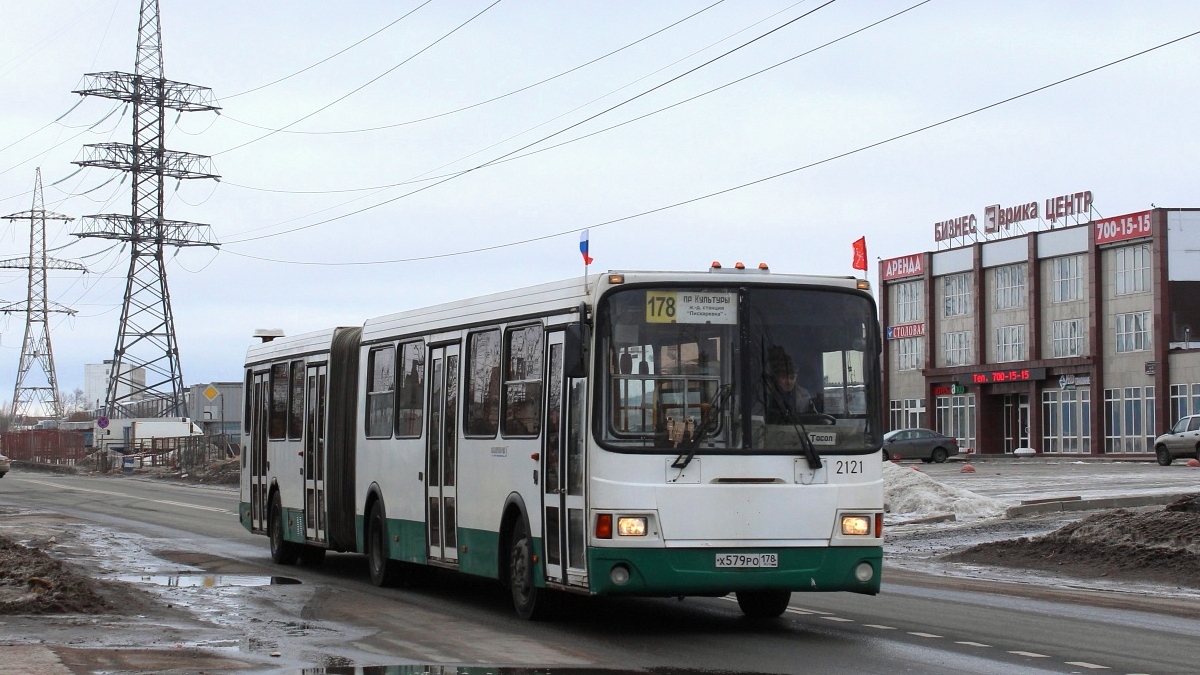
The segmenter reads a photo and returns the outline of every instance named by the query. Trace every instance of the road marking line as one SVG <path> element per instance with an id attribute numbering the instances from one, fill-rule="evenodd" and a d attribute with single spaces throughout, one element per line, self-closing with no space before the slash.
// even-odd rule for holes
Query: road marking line
<path id="1" fill-rule="evenodd" d="M 896 628 L 891 626 L 872 624 L 864 624 L 864 626 L 878 629 L 883 630 L 896 630 Z"/>
<path id="2" fill-rule="evenodd" d="M 986 644 L 970 641 L 956 641 L 956 644 L 979 647 L 989 648 L 992 646 Z"/>
<path id="3" fill-rule="evenodd" d="M 921 632 L 914 632 L 910 631 L 908 634 L 921 637 L 930 638 L 941 638 L 944 636 L 927 633 Z"/>
<path id="4" fill-rule="evenodd" d="M 1016 655 L 1024 656 L 1034 658 L 1049 658 L 1049 656 L 1041 654 L 1031 652 L 1023 651 L 1015 650 L 1017 651 L 1009 651 L 1008 653 Z"/>
<path id="5" fill-rule="evenodd" d="M 820 618 L 837 622 L 853 622 L 852 619 L 843 618 L 835 616 L 820 616 Z"/>
<path id="6" fill-rule="evenodd" d="M 809 611 L 789 608 L 784 611 L 789 613 L 801 615 L 812 615 L 813 613 Z"/>
<path id="7" fill-rule="evenodd" d="M 1073 662 L 1064 662 L 1068 665 L 1071 665 L 1091 669 L 1109 669 L 1109 667 L 1091 663 L 1079 661 Z"/>
<path id="8" fill-rule="evenodd" d="M 153 499 L 122 493 L 57 484 L 43 481 L 28 479 L 17 479 L 17 480 L 65 490 L 71 490 L 150 502 L 155 503 L 193 509 L 235 515 L 234 511 L 214 507 L 164 500 Z"/>

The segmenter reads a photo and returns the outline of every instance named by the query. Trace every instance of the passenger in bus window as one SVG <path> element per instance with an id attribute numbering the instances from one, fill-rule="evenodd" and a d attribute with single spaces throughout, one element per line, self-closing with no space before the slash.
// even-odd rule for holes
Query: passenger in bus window
<path id="1" fill-rule="evenodd" d="M 782 347 L 772 347 L 768 353 L 768 365 L 770 376 L 770 382 L 768 386 L 766 412 L 766 422 L 770 424 L 782 424 L 796 422 L 801 414 L 815 412 L 812 396 L 807 389 L 797 383 L 797 372 L 793 361 Z"/>

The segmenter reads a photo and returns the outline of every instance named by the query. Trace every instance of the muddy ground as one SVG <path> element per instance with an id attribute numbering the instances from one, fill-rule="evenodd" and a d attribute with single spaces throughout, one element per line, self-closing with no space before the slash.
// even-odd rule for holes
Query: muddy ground
<path id="1" fill-rule="evenodd" d="M 1193 495 L 1181 499 L 1163 508 L 1133 511 L 1121 509 L 1094 514 L 1043 535 L 983 543 L 943 557 L 947 561 L 1049 571 L 1072 577 L 1150 582 L 1200 589 L 1200 577 L 1195 573 L 1200 567 L 1200 496 Z"/>
<path id="2" fill-rule="evenodd" d="M 109 603 L 99 594 L 89 576 L 35 548 L 30 548 L 0 534 L 0 614 L 99 613 L 110 609 Z"/>

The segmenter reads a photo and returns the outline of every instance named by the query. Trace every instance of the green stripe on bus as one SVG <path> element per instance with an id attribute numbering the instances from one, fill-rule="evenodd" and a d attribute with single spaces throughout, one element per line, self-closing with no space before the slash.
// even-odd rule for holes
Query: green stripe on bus
<path id="1" fill-rule="evenodd" d="M 298 543 L 305 543 L 304 509 L 284 508 L 284 527 L 283 536 L 286 541 Z"/>
<path id="2" fill-rule="evenodd" d="M 831 547 L 791 548 L 758 547 L 751 549 L 672 549 L 588 548 L 590 588 L 596 594 L 682 595 L 749 590 L 842 591 L 870 594 L 879 593 L 882 562 L 882 547 Z M 778 553 L 778 568 L 716 568 L 717 553 Z M 611 581 L 611 569 L 619 563 L 629 567 L 629 581 L 621 586 Z M 857 581 L 854 571 L 860 562 L 870 563 L 874 570 L 873 578 L 865 583 Z"/>

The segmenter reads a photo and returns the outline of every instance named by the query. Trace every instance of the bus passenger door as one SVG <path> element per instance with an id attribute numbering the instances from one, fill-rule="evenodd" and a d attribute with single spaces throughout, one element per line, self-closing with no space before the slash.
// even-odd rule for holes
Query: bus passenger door
<path id="1" fill-rule="evenodd" d="M 305 536 L 308 541 L 326 543 L 325 458 L 326 438 L 326 402 L 327 364 L 308 364 L 306 376 L 304 456 L 305 517 Z"/>
<path id="2" fill-rule="evenodd" d="M 250 468 L 250 494 L 252 531 L 259 532 L 266 530 L 268 514 L 267 459 L 266 455 L 269 402 L 269 371 L 264 371 L 253 374 L 251 416 L 251 434 L 247 464 Z"/>
<path id="3" fill-rule="evenodd" d="M 546 431 L 543 442 L 543 519 L 547 579 L 552 582 L 587 586 L 585 535 L 586 529 L 583 471 L 583 406 L 584 380 L 563 378 L 563 332 L 554 332 L 547 335 L 547 356 Z"/>
<path id="4" fill-rule="evenodd" d="M 427 500 L 427 531 L 430 560 L 451 563 L 458 562 L 456 495 L 457 447 L 457 428 L 459 349 L 458 344 L 430 348 L 430 413 L 428 419 L 426 478 Z"/>

